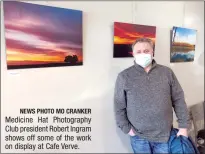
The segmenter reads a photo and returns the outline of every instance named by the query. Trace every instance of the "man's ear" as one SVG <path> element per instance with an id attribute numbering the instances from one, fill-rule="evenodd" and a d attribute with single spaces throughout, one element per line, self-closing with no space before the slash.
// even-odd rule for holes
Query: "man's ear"
<path id="1" fill-rule="evenodd" d="M 134 58 L 134 54 L 132 50 L 131 54 Z"/>

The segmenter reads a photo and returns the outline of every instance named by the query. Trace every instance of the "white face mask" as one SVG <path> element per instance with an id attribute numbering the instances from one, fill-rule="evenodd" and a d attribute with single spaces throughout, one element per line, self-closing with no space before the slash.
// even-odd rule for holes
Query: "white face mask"
<path id="1" fill-rule="evenodd" d="M 152 61 L 152 57 L 151 54 L 146 54 L 142 53 L 140 54 L 136 54 L 134 55 L 135 61 L 136 63 L 144 68 L 148 66 Z"/>

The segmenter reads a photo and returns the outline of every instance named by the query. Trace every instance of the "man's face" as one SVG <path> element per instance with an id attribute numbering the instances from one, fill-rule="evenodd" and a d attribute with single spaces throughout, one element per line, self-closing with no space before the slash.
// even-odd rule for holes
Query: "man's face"
<path id="1" fill-rule="evenodd" d="M 133 48 L 133 55 L 137 55 L 143 53 L 152 55 L 150 56 L 153 57 L 153 49 L 152 45 L 148 44 L 150 43 L 143 42 L 139 42 L 135 44 Z"/>

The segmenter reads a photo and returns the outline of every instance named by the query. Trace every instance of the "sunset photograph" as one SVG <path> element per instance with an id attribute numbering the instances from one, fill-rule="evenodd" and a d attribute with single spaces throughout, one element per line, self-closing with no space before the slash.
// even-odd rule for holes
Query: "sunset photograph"
<path id="1" fill-rule="evenodd" d="M 7 68 L 10 69 L 36 68 L 43 67 L 72 66 L 83 65 L 83 51 L 82 28 L 82 11 L 41 5 L 22 2 L 8 1 L 4 1 L 3 4 L 4 14 L 5 36 L 6 46 L 7 64 Z"/>
<path id="2" fill-rule="evenodd" d="M 173 27 L 172 32 L 171 50 L 170 58 L 170 62 L 190 62 L 194 61 L 195 49 L 196 39 L 196 35 L 197 31 L 193 29 L 191 29 L 180 27 Z"/>
<path id="3" fill-rule="evenodd" d="M 114 52 L 113 56 L 114 58 L 133 57 L 132 52 L 132 44 L 136 39 L 144 37 L 151 39 L 154 43 L 155 45 L 156 32 L 156 28 L 155 26 L 151 26 L 134 24 L 124 23 L 118 22 L 114 22 Z"/>

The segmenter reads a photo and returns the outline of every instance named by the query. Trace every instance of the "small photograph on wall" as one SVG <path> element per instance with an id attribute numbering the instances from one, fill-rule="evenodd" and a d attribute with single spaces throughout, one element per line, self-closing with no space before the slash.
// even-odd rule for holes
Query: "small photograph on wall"
<path id="1" fill-rule="evenodd" d="M 185 28 L 179 27 L 173 27 L 172 33 L 171 50 L 170 58 L 170 62 L 190 62 L 194 61 L 195 50 L 196 40 L 196 35 L 197 31 L 192 29 Z"/>
<path id="2" fill-rule="evenodd" d="M 22 2 L 12 1 L 3 1 L 4 13 L 5 35 L 6 46 L 7 64 L 7 69 L 39 68 L 42 67 L 49 67 L 72 66 L 83 65 L 83 52 L 82 29 L 82 11 L 41 5 Z"/>
<path id="3" fill-rule="evenodd" d="M 154 43 L 155 45 L 156 33 L 156 27 L 154 26 L 143 25 L 126 23 L 118 22 L 114 22 L 114 51 L 113 56 L 114 58 L 118 58 L 133 57 L 132 52 L 132 44 L 136 39 L 144 37 L 150 38 Z"/>

